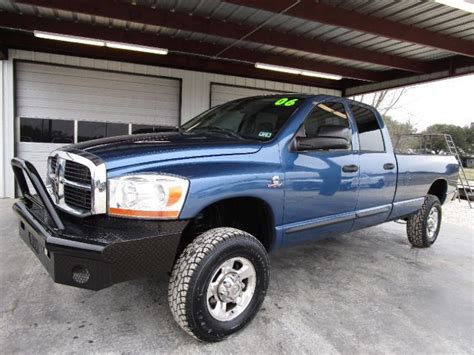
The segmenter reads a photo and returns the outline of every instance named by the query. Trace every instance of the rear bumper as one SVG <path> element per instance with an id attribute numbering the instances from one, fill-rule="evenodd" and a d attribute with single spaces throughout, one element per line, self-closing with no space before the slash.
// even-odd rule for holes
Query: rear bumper
<path id="1" fill-rule="evenodd" d="M 19 235 L 38 258 L 55 282 L 62 284 L 93 290 L 99 290 L 120 282 L 171 270 L 174 263 L 181 234 L 188 221 L 156 221 L 128 220 L 98 216 L 81 219 L 58 212 L 46 198 L 46 189 L 35 169 L 25 162 L 17 160 L 12 164 L 23 195 L 21 200 L 14 204 L 13 209 L 19 217 Z M 37 193 L 31 195 L 24 180 L 25 174 L 29 177 Z"/>

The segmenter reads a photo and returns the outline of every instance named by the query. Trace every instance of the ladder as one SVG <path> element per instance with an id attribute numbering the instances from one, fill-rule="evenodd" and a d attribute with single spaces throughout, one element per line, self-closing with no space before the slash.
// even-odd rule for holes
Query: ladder
<path id="1" fill-rule="evenodd" d="M 449 150 L 449 153 L 455 156 L 458 162 L 460 168 L 459 179 L 461 183 L 461 187 L 463 190 L 467 200 L 470 208 L 473 208 L 469 197 L 468 190 L 471 191 L 471 188 L 463 167 L 461 159 L 456 146 L 453 140 L 451 135 L 447 134 L 444 134 L 444 136 L 447 146 Z M 459 191 L 459 187 L 458 185 L 458 189 Z"/>

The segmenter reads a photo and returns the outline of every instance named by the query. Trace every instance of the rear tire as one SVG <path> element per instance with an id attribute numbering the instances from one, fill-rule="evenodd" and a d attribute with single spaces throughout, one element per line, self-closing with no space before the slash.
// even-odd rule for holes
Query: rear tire
<path id="1" fill-rule="evenodd" d="M 176 321 L 183 330 L 200 341 L 215 342 L 223 340 L 246 326 L 254 317 L 263 303 L 267 290 L 269 278 L 269 262 L 266 250 L 256 238 L 245 232 L 234 228 L 216 228 L 203 233 L 187 246 L 180 256 L 173 269 L 168 291 L 168 298 L 171 311 Z"/>
<path id="2" fill-rule="evenodd" d="M 409 241 L 413 247 L 422 248 L 430 247 L 436 240 L 438 236 L 441 224 L 442 212 L 441 204 L 438 198 L 433 195 L 427 195 L 421 209 L 417 211 L 414 215 L 410 216 L 407 222 L 407 233 Z"/>

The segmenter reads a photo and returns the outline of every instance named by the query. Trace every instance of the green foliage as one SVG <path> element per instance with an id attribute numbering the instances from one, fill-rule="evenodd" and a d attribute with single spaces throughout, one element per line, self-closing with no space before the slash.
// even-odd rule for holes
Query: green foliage
<path id="1" fill-rule="evenodd" d="M 401 135 L 407 134 L 411 134 L 416 133 L 416 129 L 413 124 L 409 121 L 405 122 L 400 122 L 393 119 L 389 116 L 383 116 L 384 121 L 387 127 L 393 144 L 397 144 L 396 143 Z"/>
<path id="2" fill-rule="evenodd" d="M 462 127 L 451 124 L 436 124 L 428 127 L 423 133 L 428 134 L 450 134 L 452 137 L 456 146 L 461 154 L 474 154 L 474 127 Z M 446 151 L 447 149 L 446 145 L 443 140 L 440 139 L 433 142 L 433 149 L 438 153 L 441 151 Z"/>

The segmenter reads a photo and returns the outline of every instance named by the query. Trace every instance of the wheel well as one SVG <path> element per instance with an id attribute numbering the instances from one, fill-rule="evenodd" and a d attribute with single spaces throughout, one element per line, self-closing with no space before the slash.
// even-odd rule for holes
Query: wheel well
<path id="1" fill-rule="evenodd" d="M 210 229 L 218 227 L 233 227 L 248 232 L 258 239 L 263 245 L 268 252 L 271 249 L 273 241 L 273 213 L 267 203 L 260 199 L 251 197 L 240 197 L 223 200 L 215 203 L 205 208 L 195 217 L 191 220 L 183 232 L 178 250 L 179 254 L 196 237 L 201 234 Z"/>
<path id="2" fill-rule="evenodd" d="M 448 185 L 445 179 L 439 179 L 435 181 L 434 181 L 432 185 L 430 187 L 427 193 L 435 196 L 438 197 L 438 198 L 442 204 L 445 202 Z"/>

